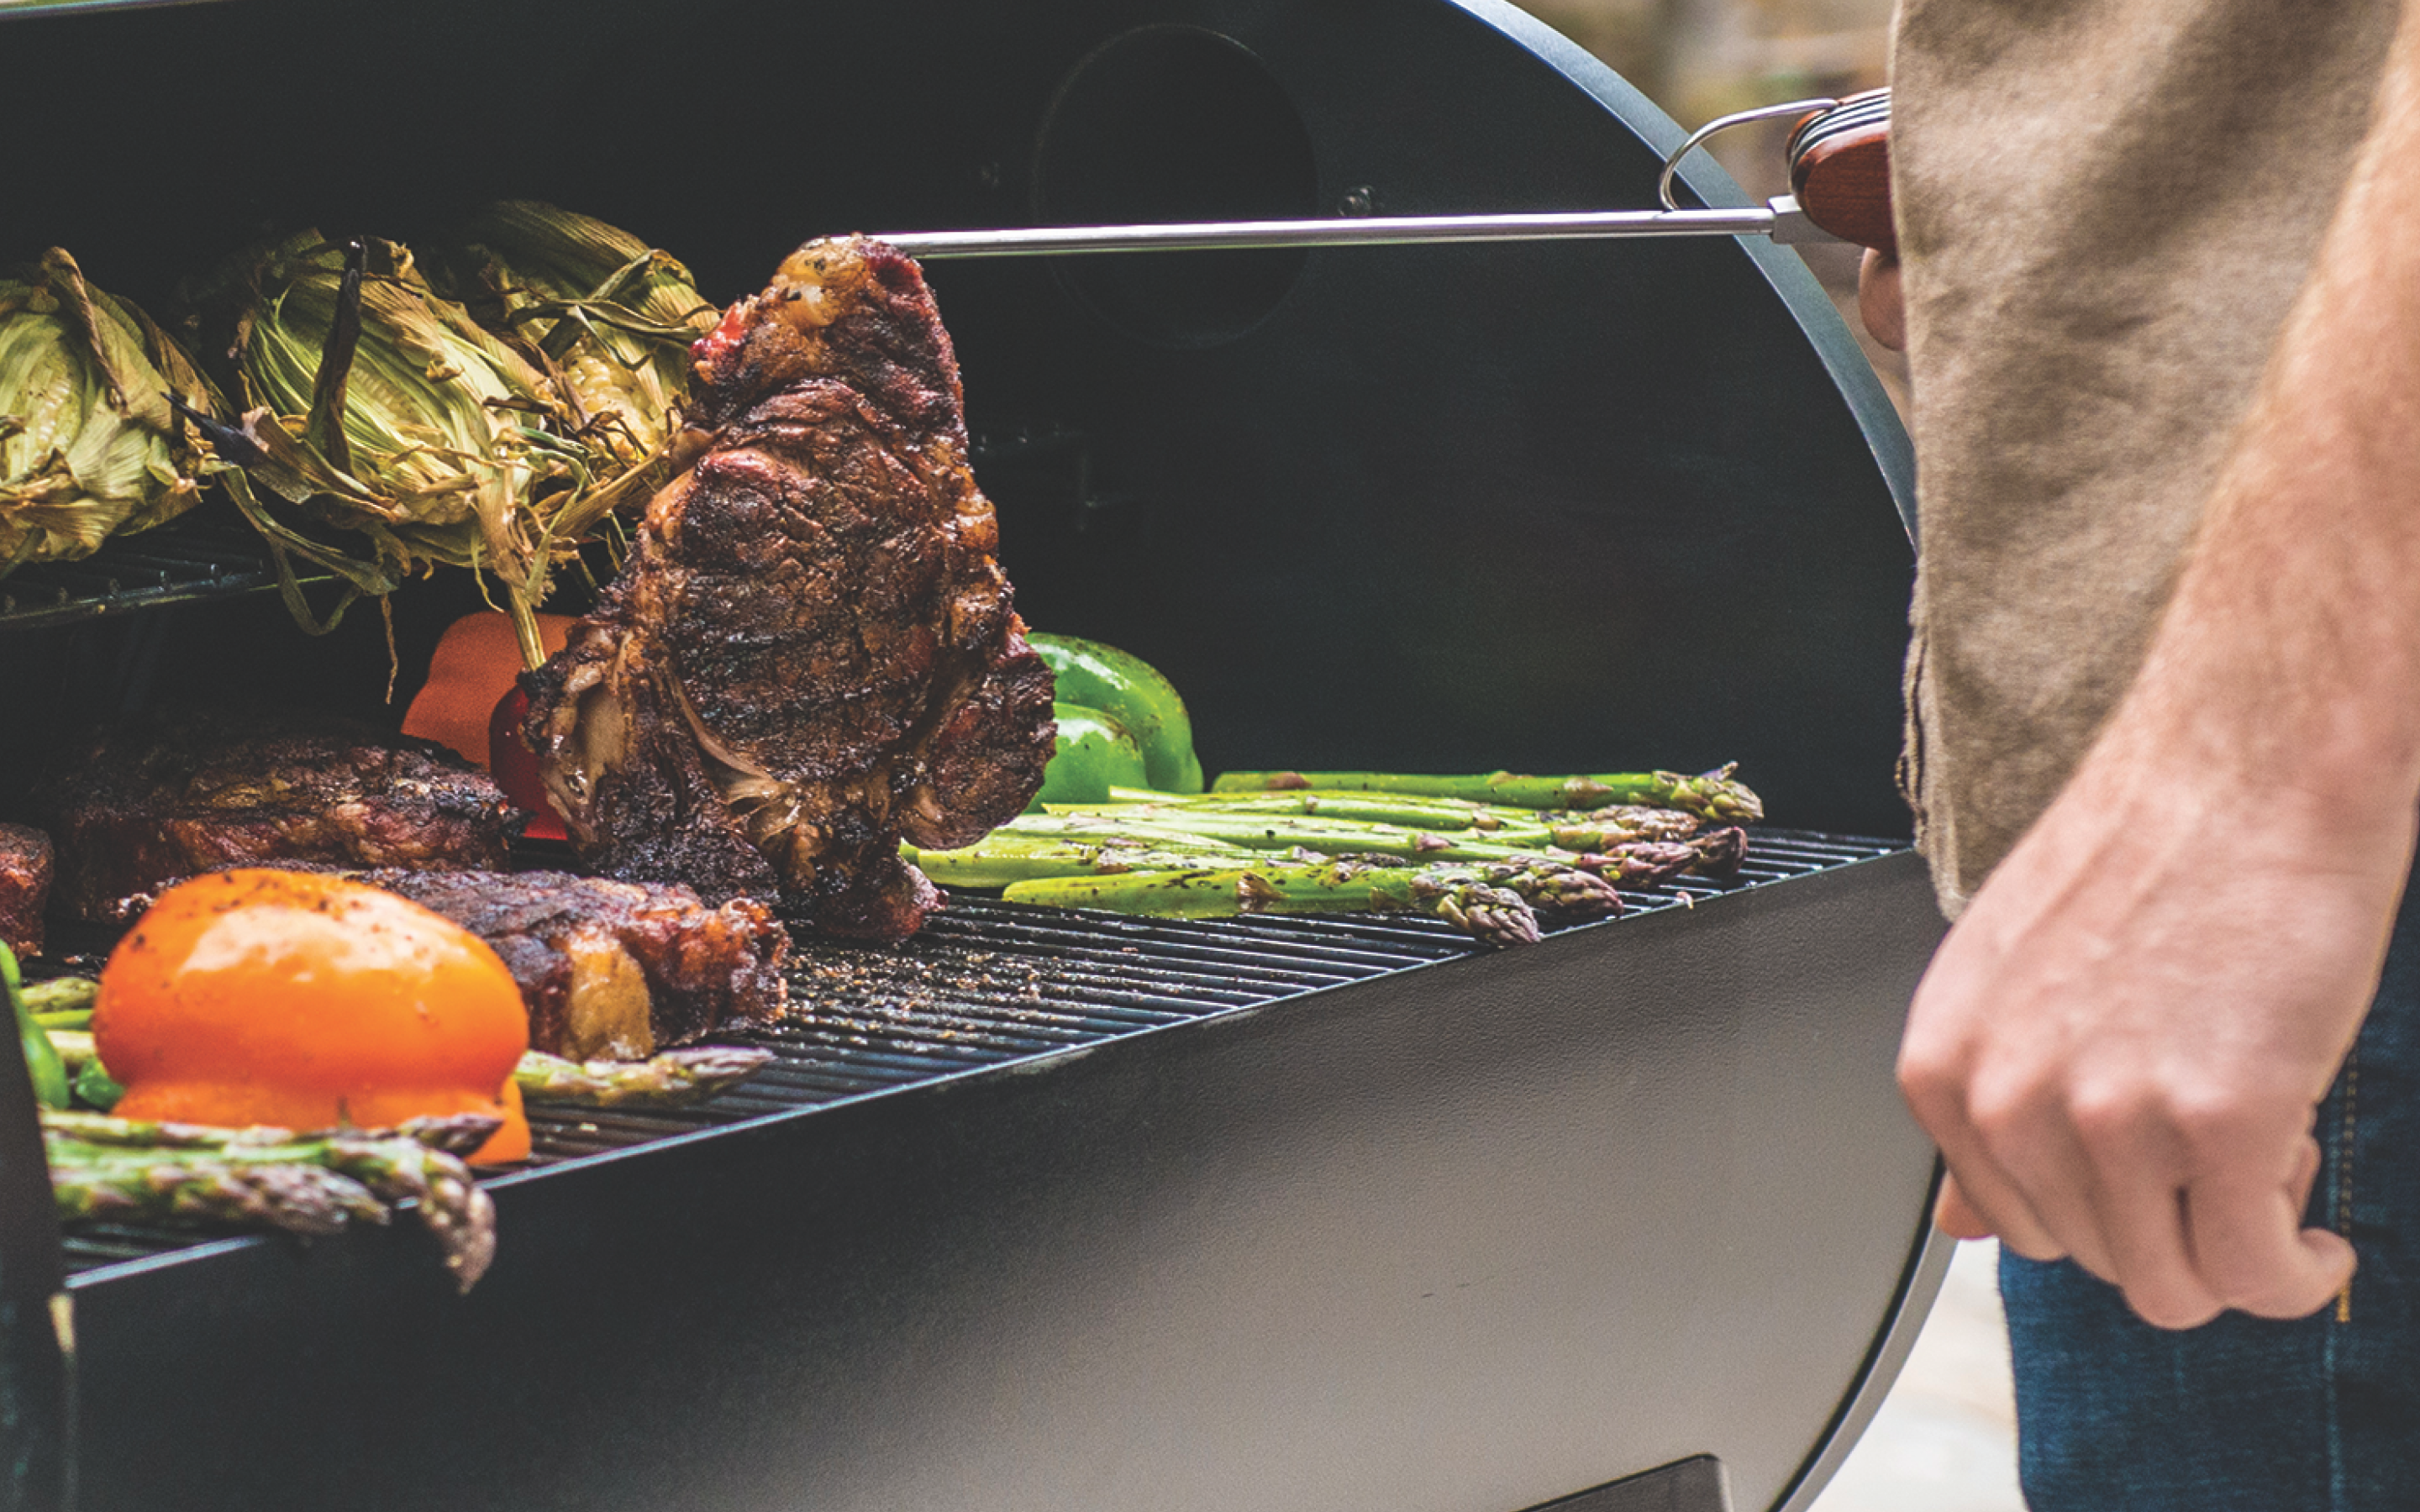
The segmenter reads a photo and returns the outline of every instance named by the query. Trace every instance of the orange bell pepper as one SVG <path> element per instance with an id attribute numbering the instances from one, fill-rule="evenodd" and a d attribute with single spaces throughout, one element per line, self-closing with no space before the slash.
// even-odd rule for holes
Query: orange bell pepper
<path id="1" fill-rule="evenodd" d="M 266 1124 L 299 1130 L 392 1127 L 411 1118 L 476 1112 L 503 1119 L 504 1126 L 471 1159 L 489 1164 L 527 1158 L 531 1134 L 511 1073 L 527 1046 L 527 1013 L 510 973 L 487 943 L 435 913 L 369 886 L 326 875 L 268 870 L 240 870 L 198 877 L 166 890 L 113 953 L 103 968 L 92 1026 L 98 1057 L 127 1091 L 114 1111 L 122 1118 L 233 1126 Z"/>

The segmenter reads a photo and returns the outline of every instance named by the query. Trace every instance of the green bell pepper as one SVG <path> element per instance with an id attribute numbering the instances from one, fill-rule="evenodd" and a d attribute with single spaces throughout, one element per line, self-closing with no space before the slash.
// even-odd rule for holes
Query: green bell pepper
<path id="1" fill-rule="evenodd" d="M 22 1051 L 38 1100 L 46 1106 L 62 1109 L 69 1104 L 69 1087 L 63 1064 L 46 1031 L 35 1022 L 25 1002 L 17 960 L 8 946 L 0 943 L 0 992 L 4 992 L 16 1025 Z"/>
<path id="2" fill-rule="evenodd" d="M 1146 769 L 1144 753 L 1134 737 L 1115 717 L 1101 710 L 1063 702 L 1053 704 L 1058 732 L 1055 751 L 1046 769 L 1043 785 L 1035 800 L 1033 812 L 1044 803 L 1105 803 L 1110 788 L 1143 782 Z"/>
<path id="3" fill-rule="evenodd" d="M 1165 676 L 1131 654 L 1098 642 L 1046 633 L 1029 633 L 1027 640 L 1053 670 L 1059 700 L 1104 713 L 1123 727 L 1140 746 L 1147 775 L 1142 781 L 1116 785 L 1148 787 L 1167 793 L 1198 794 L 1203 791 L 1203 771 L 1194 752 L 1191 724 L 1182 698 Z"/>

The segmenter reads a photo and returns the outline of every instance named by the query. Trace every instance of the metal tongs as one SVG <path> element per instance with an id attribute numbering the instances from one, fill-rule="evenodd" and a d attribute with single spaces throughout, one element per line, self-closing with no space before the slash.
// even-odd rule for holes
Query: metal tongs
<path id="1" fill-rule="evenodd" d="M 1765 236 L 1780 245 L 1843 241 L 1887 249 L 1892 245 L 1887 180 L 1888 89 L 1879 89 L 1840 99 L 1803 100 L 1727 115 L 1699 128 L 1665 160 L 1657 187 L 1663 209 L 1252 221 L 890 233 L 876 238 L 919 259 L 1127 252 L 1643 238 Z M 1676 203 L 1675 179 L 1682 160 L 1717 132 L 1750 122 L 1804 115 L 1787 147 L 1793 192 L 1756 208 L 1684 209 Z"/>

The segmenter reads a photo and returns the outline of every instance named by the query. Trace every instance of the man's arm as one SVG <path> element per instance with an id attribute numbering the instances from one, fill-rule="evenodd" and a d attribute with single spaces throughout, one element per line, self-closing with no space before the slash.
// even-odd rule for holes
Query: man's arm
<path id="1" fill-rule="evenodd" d="M 2420 194 L 2420 20 L 2411 7 L 2392 49 L 2373 125 L 2312 276 L 2288 322 L 2137 678 L 2065 790 L 1976 896 L 1919 986 L 1900 1062 L 1902 1088 L 1954 1172 L 1942 1220 L 1955 1231 L 1995 1232 L 2020 1255 L 2075 1257 L 2156 1325 L 2190 1327 L 2230 1306 L 2269 1317 L 2301 1316 L 2324 1304 L 2350 1276 L 2352 1251 L 2335 1234 L 2299 1227 L 2319 1158 L 2311 1122 L 2374 995 L 2420 814 L 2420 239 L 2408 232 Z"/>

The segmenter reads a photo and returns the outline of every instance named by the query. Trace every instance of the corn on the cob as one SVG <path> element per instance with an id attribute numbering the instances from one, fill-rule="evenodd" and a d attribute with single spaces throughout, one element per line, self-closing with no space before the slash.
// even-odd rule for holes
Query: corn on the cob
<path id="1" fill-rule="evenodd" d="M 202 437 L 170 407 L 168 393 L 208 403 L 211 391 L 184 352 L 139 307 L 90 286 L 67 251 L 52 248 L 37 267 L 0 280 L 0 576 L 20 563 L 86 557 L 113 533 L 144 530 L 182 513 L 198 501 L 200 480 L 219 466 Z"/>
<path id="2" fill-rule="evenodd" d="M 666 442 L 690 386 L 690 344 L 714 329 L 721 314 L 700 294 L 689 270 L 675 257 L 606 223 L 532 200 L 489 204 L 459 230 L 442 251 L 453 293 L 486 328 L 516 343 L 546 367 L 566 409 L 607 443 L 642 460 Z"/>
<path id="3" fill-rule="evenodd" d="M 230 483 L 240 503 L 273 544 L 344 575 L 357 593 L 387 593 L 409 572 L 435 563 L 487 571 L 502 584 L 532 666 L 543 659 L 533 613 L 550 591 L 551 570 L 573 558 L 578 533 L 596 518 L 595 498 L 633 469 L 632 458 L 577 415 L 540 364 L 479 326 L 461 305 L 437 294 L 401 244 L 370 239 L 340 248 L 308 230 L 241 260 L 219 288 L 235 290 L 234 346 L 248 409 L 227 447 L 245 473 Z M 273 517 L 262 491 L 367 540 L 367 551 L 343 548 Z"/>

